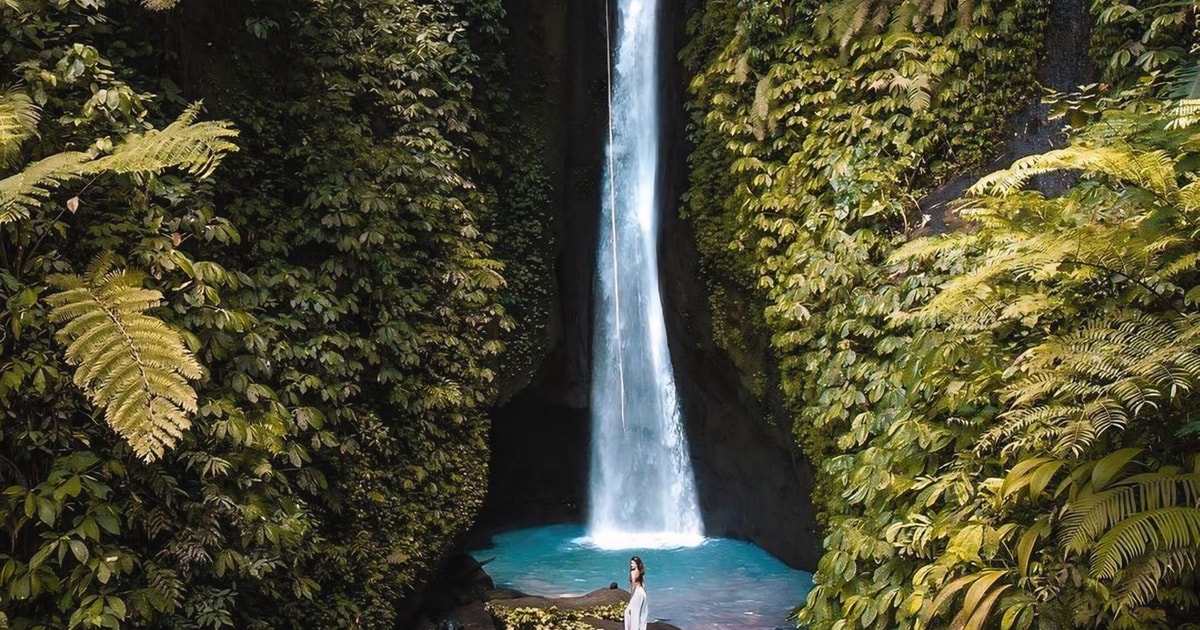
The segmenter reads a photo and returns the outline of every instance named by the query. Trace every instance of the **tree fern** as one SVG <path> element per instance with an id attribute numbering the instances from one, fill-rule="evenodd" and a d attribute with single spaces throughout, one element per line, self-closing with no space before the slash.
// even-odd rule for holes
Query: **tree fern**
<path id="1" fill-rule="evenodd" d="M 55 154 L 29 165 L 23 170 L 0 181 L 0 224 L 27 217 L 30 208 L 48 196 L 52 190 L 66 182 L 82 176 L 107 173 L 138 174 L 157 172 L 170 168 L 178 168 L 194 176 L 205 177 L 219 164 L 224 155 L 237 150 L 230 140 L 236 133 L 227 122 L 194 122 L 199 110 L 199 105 L 192 105 L 176 121 L 162 130 L 152 130 L 140 135 L 130 135 L 115 147 L 111 155 L 99 157 L 84 152 L 66 152 Z"/>
<path id="2" fill-rule="evenodd" d="M 998 457 L 1011 472 L 992 481 L 985 513 L 999 527 L 1016 524 L 1023 533 L 1013 547 L 983 562 L 971 557 L 929 562 L 945 575 L 970 574 L 939 591 L 938 605 L 945 604 L 987 574 L 972 600 L 957 608 L 952 627 L 968 626 L 987 600 L 997 605 L 977 618 L 992 628 L 1011 624 L 1075 625 L 1092 620 L 1101 625 L 1148 627 L 1146 620 L 1185 617 L 1196 602 L 1173 603 L 1174 584 L 1186 589 L 1197 578 L 1195 561 L 1200 545 L 1200 476 L 1189 463 L 1191 441 L 1174 444 L 1171 438 L 1189 425 L 1200 382 L 1200 298 L 1200 184 L 1195 183 L 1198 107 L 1191 103 L 1156 105 L 1146 112 L 1106 112 L 1104 123 L 1087 128 L 1068 148 L 1018 161 L 1011 168 L 982 179 L 958 211 L 972 226 L 962 234 L 910 243 L 891 256 L 895 264 L 950 271 L 933 299 L 892 321 L 943 330 L 1001 352 L 997 373 L 982 375 L 1002 384 L 974 404 L 992 409 L 970 455 L 958 460 L 976 462 Z M 973 376 L 970 354 L 945 367 L 924 361 L 921 385 L 933 389 L 959 385 Z M 1078 184 L 1059 198 L 1047 198 L 1025 187 L 1034 176 L 1062 169 L 1080 172 Z M 1091 611 L 1076 618 L 1068 609 Z"/>
<path id="3" fill-rule="evenodd" d="M 237 135 L 228 123 L 221 121 L 195 122 L 199 109 L 199 104 L 193 104 L 175 122 L 161 130 L 152 130 L 140 135 L 130 136 L 114 148 L 113 153 L 88 164 L 85 172 L 92 173 L 110 172 L 119 173 L 144 173 L 161 171 L 167 168 L 179 168 L 190 174 L 201 178 L 206 177 L 218 166 L 223 156 L 238 149 L 229 139 Z"/>
<path id="4" fill-rule="evenodd" d="M 38 110 L 28 95 L 14 89 L 0 91 L 0 168 L 8 167 L 14 163 L 22 142 L 35 133 L 38 119 Z"/>
<path id="5" fill-rule="evenodd" d="M 196 394 L 187 381 L 202 376 L 201 366 L 186 348 L 179 333 L 144 312 L 161 304 L 161 293 L 141 287 L 140 276 L 125 270 L 114 270 L 112 256 L 101 255 L 84 276 L 62 275 L 52 277 L 51 282 L 60 291 L 45 298 L 52 307 L 51 320 L 65 323 L 55 337 L 66 346 L 67 361 L 77 367 L 73 380 L 104 413 L 108 424 L 128 441 L 138 455 L 146 459 L 157 458 L 178 439 L 190 425 L 189 414 L 196 412 Z"/>

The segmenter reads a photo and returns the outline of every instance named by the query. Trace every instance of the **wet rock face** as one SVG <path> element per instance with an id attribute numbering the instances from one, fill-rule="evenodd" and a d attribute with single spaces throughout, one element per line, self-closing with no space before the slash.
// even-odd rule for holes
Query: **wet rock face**
<path id="1" fill-rule="evenodd" d="M 821 554 L 821 537 L 811 503 L 814 473 L 797 448 L 786 423 L 778 426 L 780 414 L 773 414 L 741 385 L 736 369 L 722 351 L 712 345 L 704 296 L 697 285 L 693 261 L 685 254 L 670 253 L 664 259 L 664 298 L 668 305 L 667 322 L 675 371 L 707 535 L 749 540 L 791 566 L 813 571 Z M 668 227 L 667 251 L 687 250 L 687 227 L 677 221 Z"/>
<path id="2" fill-rule="evenodd" d="M 1044 59 L 1038 71 L 1039 84 L 1056 91 L 1068 92 L 1091 81 L 1097 72 L 1088 54 L 1092 23 L 1089 0 L 1052 0 L 1044 37 Z M 1008 125 L 1010 132 L 1008 140 L 985 170 L 989 172 L 1007 168 L 1017 159 L 1063 147 L 1067 140 L 1064 130 L 1065 120 L 1049 120 L 1050 107 L 1036 97 L 1030 99 Z M 938 189 L 931 192 L 919 201 L 922 211 L 930 217 L 930 223 L 916 235 L 938 234 L 952 232 L 962 227 L 963 221 L 948 211 L 951 203 L 961 198 L 968 188 L 983 176 L 984 172 L 965 173 Z M 1048 196 L 1060 195 L 1073 184 L 1075 176 L 1066 170 L 1036 176 L 1032 181 L 1033 187 Z"/>
<path id="3" fill-rule="evenodd" d="M 552 347 L 533 382 L 493 413 L 491 476 L 487 501 L 475 535 L 478 542 L 491 531 L 550 523 L 586 521 L 588 459 L 590 452 L 590 357 L 595 259 L 607 118 L 607 63 L 604 0 L 512 0 L 506 2 L 514 44 L 512 55 L 517 97 L 532 103 L 514 108 L 529 123 L 545 129 L 547 167 L 555 183 L 553 202 L 558 241 L 558 299 L 554 316 Z M 699 2 L 662 2 L 662 44 L 664 112 L 660 265 L 666 324 L 703 515 L 709 535 L 748 539 L 794 567 L 813 570 L 821 545 L 810 503 L 812 474 L 790 438 L 790 422 L 778 413 L 773 421 L 767 407 L 748 393 L 736 368 L 712 342 L 707 290 L 699 276 L 698 257 L 689 227 L 678 216 L 679 198 L 686 186 L 685 79 L 676 61 L 687 15 Z"/>
<path id="4" fill-rule="evenodd" d="M 585 522 L 590 442 L 590 417 L 587 410 L 546 403 L 535 396 L 520 394 L 506 406 L 494 411 L 491 435 L 492 456 L 487 497 L 474 531 L 467 541 L 469 547 L 482 548 L 489 545 L 491 532 L 553 524 Z"/>

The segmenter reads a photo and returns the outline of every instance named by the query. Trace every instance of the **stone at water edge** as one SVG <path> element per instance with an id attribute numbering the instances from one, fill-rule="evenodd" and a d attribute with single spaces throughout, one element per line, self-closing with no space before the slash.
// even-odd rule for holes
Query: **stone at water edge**
<path id="1" fill-rule="evenodd" d="M 487 591 L 484 595 L 483 600 L 486 601 L 505 600 L 530 597 L 530 595 L 519 590 L 507 588 L 499 588 Z"/>
<path id="2" fill-rule="evenodd" d="M 624 626 L 623 622 L 590 618 L 584 618 L 584 621 L 598 630 L 624 630 Z M 652 622 L 647 624 L 647 630 L 681 630 L 677 627 L 663 622 Z"/>

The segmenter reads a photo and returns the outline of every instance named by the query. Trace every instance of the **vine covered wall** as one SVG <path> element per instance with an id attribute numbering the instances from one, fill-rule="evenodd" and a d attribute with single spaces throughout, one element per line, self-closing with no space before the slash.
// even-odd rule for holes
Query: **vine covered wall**
<path id="1" fill-rule="evenodd" d="M 1091 50 L 1106 80 L 1056 98 L 1046 111 L 1070 124 L 1070 147 L 1014 162 L 1010 169 L 979 181 L 947 217 L 954 234 L 930 238 L 920 199 L 966 174 L 995 168 L 1018 110 L 1042 97 L 1033 69 L 1055 51 L 1042 49 L 1051 2 L 928 2 L 848 0 L 824 2 L 711 2 L 694 18 L 685 63 L 692 74 L 691 187 L 682 209 L 697 231 L 718 339 L 764 396 L 782 395 L 797 440 L 820 469 L 815 495 L 826 531 L 814 590 L 796 620 L 808 628 L 1037 627 L 1181 627 L 1193 615 L 1197 524 L 1195 424 L 1187 413 L 1195 383 L 1189 290 L 1195 286 L 1190 191 L 1195 15 L 1190 2 L 1143 8 L 1120 2 L 1098 2 L 1074 20 L 1097 20 Z M 1025 191 L 1033 178 L 1062 171 L 1076 173 L 1058 198 Z"/>
<path id="2" fill-rule="evenodd" d="M 9 88 L 0 101 L 0 162 L 2 218 L 0 377 L 0 516 L 9 544 L 0 549 L 0 624 L 15 627 L 158 627 L 180 628 L 391 627 L 408 624 L 421 586 L 449 546 L 472 523 L 486 490 L 488 418 L 504 340 L 524 348 L 510 315 L 534 308 L 538 262 L 527 254 L 545 245 L 527 222 L 505 218 L 537 205 L 542 174 L 503 148 L 519 134 L 505 125 L 505 86 L 486 79 L 506 71 L 496 51 L 505 35 L 500 2 L 216 2 L 212 3 L 22 2 L 0 5 L 4 37 L 0 58 Z M 162 370 L 143 387 L 187 412 L 174 428 L 157 415 L 106 402 L 105 382 L 82 376 L 93 355 L 117 365 L 104 348 L 124 347 L 134 368 Z M 150 327 L 126 347 L 98 333 L 71 347 L 73 310 L 53 310 L 84 290 L 112 308 L 117 325 Z M 529 349 L 504 358 L 517 372 Z"/>

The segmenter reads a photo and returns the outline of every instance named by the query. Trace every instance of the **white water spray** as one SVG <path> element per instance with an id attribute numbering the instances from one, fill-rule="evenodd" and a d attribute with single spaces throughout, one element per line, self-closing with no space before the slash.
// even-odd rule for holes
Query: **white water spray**
<path id="1" fill-rule="evenodd" d="M 683 432 L 664 323 L 658 280 L 657 241 L 659 130 L 657 7 L 656 0 L 618 0 L 617 46 L 610 78 L 610 126 L 598 263 L 598 288 L 593 349 L 593 378 L 591 405 L 593 415 L 589 537 L 595 545 L 612 548 L 693 545 L 704 539 L 686 437 Z"/>

